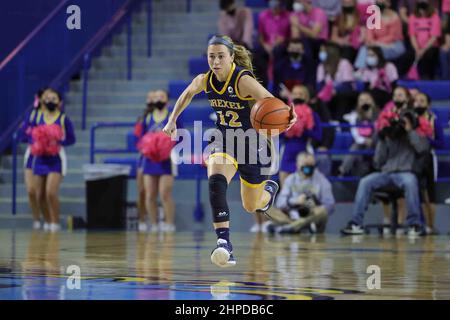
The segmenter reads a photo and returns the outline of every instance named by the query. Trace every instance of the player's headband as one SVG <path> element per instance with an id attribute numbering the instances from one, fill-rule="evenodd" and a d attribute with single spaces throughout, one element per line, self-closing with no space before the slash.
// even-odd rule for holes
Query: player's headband
<path id="1" fill-rule="evenodd" d="M 208 46 L 211 45 L 221 44 L 226 46 L 228 48 L 233 51 L 234 50 L 234 46 L 232 42 L 231 42 L 226 39 L 219 36 L 214 36 L 209 40 L 208 45 Z"/>

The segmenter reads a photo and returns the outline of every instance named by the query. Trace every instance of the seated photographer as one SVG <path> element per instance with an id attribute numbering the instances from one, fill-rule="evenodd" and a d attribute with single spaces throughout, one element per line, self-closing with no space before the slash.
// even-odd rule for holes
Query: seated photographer
<path id="1" fill-rule="evenodd" d="M 293 173 L 287 177 L 280 193 L 276 201 L 276 207 L 272 207 L 269 211 L 269 214 L 274 220 L 273 224 L 268 228 L 270 232 L 291 233 L 297 233 L 308 227 L 311 233 L 321 233 L 325 231 L 327 217 L 334 209 L 335 202 L 330 182 L 327 179 L 319 170 L 315 170 L 315 162 L 314 155 L 306 152 L 301 152 L 297 157 L 297 172 Z"/>
<path id="2" fill-rule="evenodd" d="M 420 173 L 417 167 L 420 157 L 429 151 L 429 142 L 427 138 L 420 135 L 416 130 L 418 126 L 418 120 L 416 115 L 411 109 L 405 109 L 398 113 L 391 112 L 390 118 L 383 119 L 389 123 L 381 129 L 376 147 L 374 158 L 374 166 L 381 171 L 372 173 L 360 180 L 357 191 L 351 220 L 345 228 L 340 231 L 344 234 L 364 234 L 363 223 L 364 215 L 370 202 L 373 191 L 379 188 L 390 185 L 394 185 L 404 191 L 408 213 L 407 218 L 408 236 L 418 236 L 422 234 L 422 228 L 420 218 L 420 202 L 418 181 L 416 175 Z"/>

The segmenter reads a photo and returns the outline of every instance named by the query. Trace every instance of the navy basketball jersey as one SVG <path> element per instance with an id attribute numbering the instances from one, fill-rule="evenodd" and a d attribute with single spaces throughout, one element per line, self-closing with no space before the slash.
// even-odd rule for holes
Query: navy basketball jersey
<path id="1" fill-rule="evenodd" d="M 217 117 L 216 125 L 220 130 L 231 129 L 238 129 L 247 130 L 252 128 L 250 117 L 251 106 L 250 102 L 254 100 L 252 97 L 242 97 L 238 90 L 238 83 L 240 78 L 244 75 L 254 76 L 251 71 L 238 66 L 234 63 L 233 63 L 229 74 L 225 82 L 219 82 L 213 72 L 209 71 L 205 74 L 204 83 L 204 90 L 207 95 L 210 104 L 216 113 Z"/>

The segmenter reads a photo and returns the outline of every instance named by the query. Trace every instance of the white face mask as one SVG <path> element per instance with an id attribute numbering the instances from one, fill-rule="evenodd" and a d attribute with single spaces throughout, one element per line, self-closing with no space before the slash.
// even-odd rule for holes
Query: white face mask
<path id="1" fill-rule="evenodd" d="M 293 5 L 293 11 L 296 12 L 303 12 L 304 10 L 304 5 L 301 3 L 295 2 Z"/>
<path id="2" fill-rule="evenodd" d="M 378 63 L 378 58 L 374 56 L 368 56 L 366 60 L 366 62 L 368 66 L 373 67 L 377 65 Z"/>
<path id="3" fill-rule="evenodd" d="M 319 60 L 322 62 L 326 61 L 327 57 L 327 52 L 323 51 L 320 51 L 319 54 Z"/>

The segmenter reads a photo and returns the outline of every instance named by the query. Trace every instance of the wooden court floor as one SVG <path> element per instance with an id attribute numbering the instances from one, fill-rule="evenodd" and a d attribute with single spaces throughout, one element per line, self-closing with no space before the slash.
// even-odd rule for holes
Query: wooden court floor
<path id="1" fill-rule="evenodd" d="M 169 299 L 197 300 L 222 299 L 238 300 L 247 299 L 450 299 L 450 240 L 448 236 L 409 239 L 405 236 L 401 237 L 382 238 L 375 236 L 342 237 L 337 235 L 270 237 L 266 235 L 245 233 L 233 233 L 232 238 L 237 263 L 236 267 L 224 269 L 211 265 L 210 254 L 216 240 L 210 230 L 205 232 L 165 234 L 139 234 L 135 232 L 86 232 L 82 231 L 72 232 L 49 233 L 24 230 L 0 230 L 0 299 L 144 299 L 148 300 Z"/>

